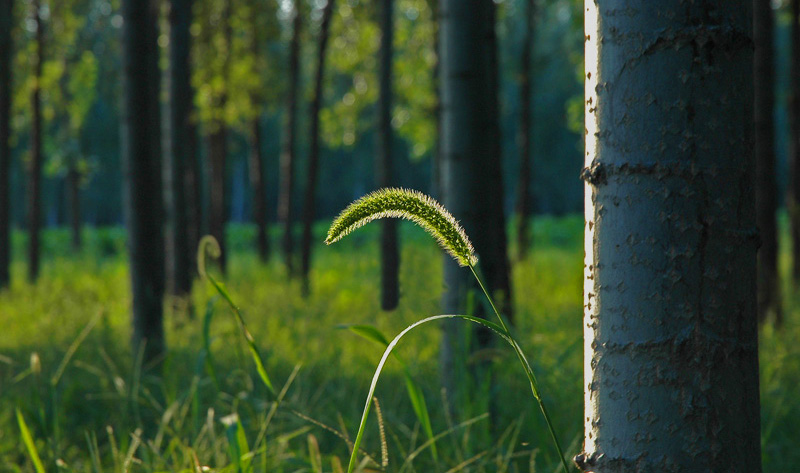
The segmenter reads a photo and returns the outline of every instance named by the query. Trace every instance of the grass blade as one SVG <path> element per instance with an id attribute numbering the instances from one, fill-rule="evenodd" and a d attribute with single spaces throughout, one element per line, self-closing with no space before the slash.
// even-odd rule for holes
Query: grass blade
<path id="1" fill-rule="evenodd" d="M 425 399 L 422 390 L 415 381 L 406 363 L 396 354 L 394 354 L 395 359 L 402 365 L 404 373 L 404 379 L 409 398 L 416 416 L 429 440 L 434 439 L 433 431 L 429 413 Z M 368 325 L 343 325 L 338 328 L 346 328 L 365 339 L 372 341 L 386 348 L 389 344 L 388 339 L 375 327 Z M 430 444 L 431 455 L 436 463 L 438 460 L 438 453 L 435 441 Z"/>
<path id="2" fill-rule="evenodd" d="M 425 318 L 410 325 L 398 334 L 387 346 L 373 376 L 357 434 L 355 440 L 348 467 L 347 473 L 352 473 L 356 467 L 357 456 L 365 429 L 368 416 L 370 411 L 371 403 L 377 384 L 379 377 L 388 358 L 399 341 L 410 331 L 422 325 L 433 321 L 454 318 L 458 318 L 482 325 L 492 330 L 497 333 L 509 343 L 514 343 L 504 332 L 498 324 L 476 317 L 466 315 L 454 314 L 444 314 Z"/>
<path id="3" fill-rule="evenodd" d="M 17 408 L 16 413 L 17 421 L 20 429 L 22 441 L 26 447 L 28 453 L 34 466 L 36 473 L 46 473 L 46 472 L 32 437 L 22 414 L 19 408 Z"/>
<path id="4" fill-rule="evenodd" d="M 198 271 L 201 276 L 206 278 L 229 305 L 235 316 L 241 331 L 243 334 L 256 367 L 259 376 L 261 380 L 271 393 L 276 394 L 273 386 L 264 366 L 263 360 L 256 344 L 254 338 L 248 329 L 239 308 L 234 302 L 223 285 L 206 271 L 206 267 L 205 258 L 206 252 L 213 257 L 218 257 L 220 254 L 220 248 L 218 243 L 214 237 L 210 235 L 206 235 L 200 240 L 198 251 Z"/>

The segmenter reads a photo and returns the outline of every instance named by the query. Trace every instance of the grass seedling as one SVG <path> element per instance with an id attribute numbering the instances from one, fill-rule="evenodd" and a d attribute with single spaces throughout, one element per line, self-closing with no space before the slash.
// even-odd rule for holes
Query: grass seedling
<path id="1" fill-rule="evenodd" d="M 408 219 L 420 226 L 437 240 L 439 246 L 453 257 L 460 266 L 469 268 L 497 317 L 499 324 L 478 317 L 451 314 L 428 317 L 408 326 L 395 337 L 387 346 L 373 376 L 348 466 L 347 472 L 352 473 L 356 465 L 357 455 L 363 436 L 374 392 L 384 365 L 395 346 L 403 336 L 420 325 L 433 321 L 448 318 L 458 318 L 485 326 L 495 332 L 512 347 L 528 379 L 532 394 L 540 409 L 547 425 L 565 473 L 568 473 L 569 469 L 549 415 L 540 394 L 537 382 L 530 364 L 497 308 L 476 269 L 478 259 L 473 247 L 466 234 L 454 217 L 435 200 L 417 191 L 395 188 L 387 188 L 373 192 L 350 204 L 332 223 L 325 242 L 331 244 L 339 240 L 351 232 L 374 220 L 387 217 Z"/>

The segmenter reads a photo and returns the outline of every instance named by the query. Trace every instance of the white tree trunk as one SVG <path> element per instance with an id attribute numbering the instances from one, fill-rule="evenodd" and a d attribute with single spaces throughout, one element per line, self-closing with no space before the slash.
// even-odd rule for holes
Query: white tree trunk
<path id="1" fill-rule="evenodd" d="M 757 240 L 754 200 L 752 38 L 752 0 L 606 0 L 586 0 L 586 165 L 582 176 L 586 182 L 584 322 L 585 350 L 585 446 L 576 461 L 584 472 L 760 472 L 759 407 L 755 271 Z"/>

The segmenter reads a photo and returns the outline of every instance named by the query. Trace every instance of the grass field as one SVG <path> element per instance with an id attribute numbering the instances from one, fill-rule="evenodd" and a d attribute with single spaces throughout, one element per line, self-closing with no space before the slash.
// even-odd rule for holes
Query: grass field
<path id="1" fill-rule="evenodd" d="M 262 266 L 251 248 L 253 228 L 234 225 L 229 231 L 230 271 L 223 279 L 232 297 L 243 310 L 277 389 L 286 391 L 281 403 L 260 382 L 232 314 L 206 281 L 196 281 L 192 302 L 195 311 L 175 310 L 166 317 L 168 356 L 160 374 L 138 363 L 129 346 L 129 291 L 122 229 L 86 230 L 84 252 L 72 253 L 66 231 L 46 231 L 42 277 L 36 285 L 25 284 L 22 234 L 14 235 L 13 286 L 0 297 L 0 471 L 37 471 L 19 431 L 18 408 L 46 471 L 197 471 L 208 465 L 213 471 L 338 472 L 348 463 L 348 442 L 355 434 L 371 376 L 384 348 L 341 328 L 341 324 L 372 324 L 389 338 L 417 319 L 437 313 L 442 284 L 440 250 L 420 229 L 402 224 L 401 307 L 393 313 L 381 312 L 378 302 L 378 261 L 375 228 L 361 229 L 337 246 L 315 248 L 311 298 L 302 299 L 298 282 L 288 282 L 276 254 L 271 263 Z M 466 357 L 465 365 L 489 358 L 497 373 L 490 392 L 442 393 L 437 364 L 440 330 L 430 325 L 410 334 L 397 348 L 424 393 L 436 436 L 437 460 L 407 398 L 401 363 L 389 362 L 377 390 L 380 412 L 373 411 L 363 450 L 378 464 L 366 464 L 374 470 L 397 471 L 552 472 L 559 467 L 548 434 L 512 352 L 498 344 L 496 350 Z M 562 443 L 570 456 L 578 451 L 582 438 L 582 220 L 579 216 L 559 219 L 542 218 L 535 221 L 533 257 L 513 269 L 516 331 L 533 365 Z M 765 471 L 795 471 L 800 457 L 800 295 L 785 286 L 786 324 L 780 332 L 766 326 L 761 335 L 762 446 Z M 209 353 L 205 349 L 204 324 L 207 320 Z M 782 252 L 782 266 L 788 268 L 788 255 Z"/>

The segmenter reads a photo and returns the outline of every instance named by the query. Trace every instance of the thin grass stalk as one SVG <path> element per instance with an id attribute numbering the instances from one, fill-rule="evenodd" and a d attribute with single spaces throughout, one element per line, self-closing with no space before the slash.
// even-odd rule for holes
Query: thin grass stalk
<path id="1" fill-rule="evenodd" d="M 555 446 L 565 473 L 569 472 L 563 451 L 561 447 L 554 429 L 553 424 L 543 401 L 540 395 L 537 382 L 531 366 L 518 344 L 511 334 L 508 327 L 496 307 L 492 298 L 475 270 L 474 266 L 470 263 L 469 268 L 490 304 L 500 323 L 506 335 L 505 339 L 510 343 L 524 369 L 529 381 L 532 393 L 537 402 L 542 413 Z"/>

